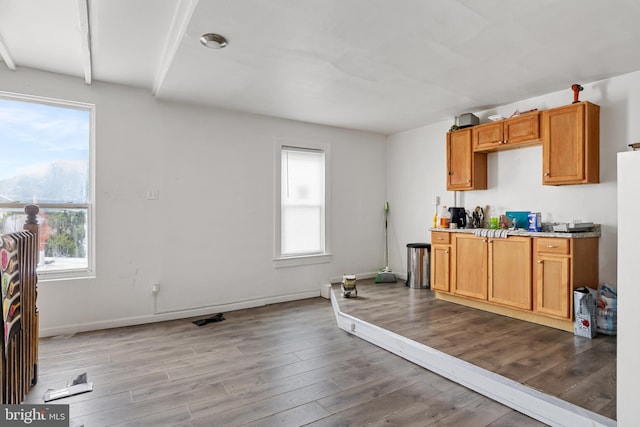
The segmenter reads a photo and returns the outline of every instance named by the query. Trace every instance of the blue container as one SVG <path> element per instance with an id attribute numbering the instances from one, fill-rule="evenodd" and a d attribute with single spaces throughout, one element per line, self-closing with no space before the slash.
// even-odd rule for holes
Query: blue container
<path id="1" fill-rule="evenodd" d="M 528 217 L 531 211 L 508 211 L 504 214 L 513 221 L 515 220 L 516 224 L 515 228 L 519 228 L 526 229 L 528 228 Z"/>
<path id="2" fill-rule="evenodd" d="M 542 230 L 541 213 L 539 212 L 533 212 L 528 215 L 528 231 L 533 232 L 539 232 Z"/>

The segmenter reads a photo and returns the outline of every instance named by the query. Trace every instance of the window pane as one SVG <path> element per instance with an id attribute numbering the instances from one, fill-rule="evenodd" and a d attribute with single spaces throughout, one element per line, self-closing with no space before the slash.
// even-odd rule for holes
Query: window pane
<path id="1" fill-rule="evenodd" d="M 89 164 L 90 112 L 85 110 L 5 99 L 0 99 L 0 138 L 3 154 L 0 158 L 0 203 L 20 202 L 25 203 L 87 203 L 89 195 Z"/>
<path id="2" fill-rule="evenodd" d="M 281 253 L 285 255 L 322 253 L 324 249 L 324 153 L 319 151 L 287 149 L 283 149 L 281 163 L 281 177 L 282 181 L 281 194 Z"/>
<path id="3" fill-rule="evenodd" d="M 28 204 L 37 204 L 40 208 L 39 220 L 40 228 L 40 255 L 39 272 L 61 272 L 74 274 L 93 271 L 91 234 L 92 191 L 91 186 L 92 106 L 77 103 L 27 97 L 21 98 L 9 96 L 0 98 L 0 147 L 2 151 L 0 158 L 0 232 L 5 233 L 22 230 L 25 221 L 24 206 Z"/>
<path id="4" fill-rule="evenodd" d="M 77 208 L 79 209 L 41 209 L 38 215 L 40 238 L 40 257 L 38 271 L 53 271 L 77 269 L 88 269 L 88 261 L 87 223 L 88 214 L 87 209 Z M 24 209 L 0 209 L 0 232 L 4 234 L 22 230 L 26 220 Z"/>
<path id="5" fill-rule="evenodd" d="M 286 227 L 283 227 L 282 246 L 282 254 L 320 253 L 322 249 L 321 238 L 321 230 L 320 226 L 321 220 L 321 209 L 317 207 L 299 206 L 289 206 L 282 209 L 282 219 Z"/>

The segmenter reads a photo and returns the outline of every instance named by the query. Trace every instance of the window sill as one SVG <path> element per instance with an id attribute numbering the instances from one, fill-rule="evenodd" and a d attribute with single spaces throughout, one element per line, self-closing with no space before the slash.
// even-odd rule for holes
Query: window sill
<path id="1" fill-rule="evenodd" d="M 95 279 L 96 275 L 92 272 L 87 270 L 83 270 L 79 271 L 68 271 L 50 272 L 38 272 L 38 283 L 51 282 L 72 280 L 85 279 Z"/>
<path id="2" fill-rule="evenodd" d="M 274 268 L 282 268 L 316 264 L 327 263 L 331 262 L 332 258 L 332 254 L 328 253 L 320 254 L 299 256 L 285 257 L 277 258 L 273 260 L 273 264 Z"/>

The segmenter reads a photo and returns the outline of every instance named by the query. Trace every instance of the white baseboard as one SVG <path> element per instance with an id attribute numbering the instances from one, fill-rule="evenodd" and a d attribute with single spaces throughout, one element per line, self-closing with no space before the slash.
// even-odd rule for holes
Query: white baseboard
<path id="1" fill-rule="evenodd" d="M 454 357 L 435 349 L 356 318 L 340 311 L 339 302 L 332 289 L 331 302 L 339 328 L 442 376 L 548 425 L 557 426 L 570 426 L 611 427 L 616 426 L 616 421 L 590 411 L 550 395 L 545 394 L 522 384 Z"/>
<path id="2" fill-rule="evenodd" d="M 320 296 L 326 299 L 331 299 L 331 290 L 332 288 L 330 283 L 326 283 L 328 284 L 323 284 L 320 289 Z"/>
<path id="3" fill-rule="evenodd" d="M 179 310 L 159 312 L 148 315 L 130 317 L 78 324 L 69 325 L 51 328 L 41 328 L 39 331 L 39 337 L 46 337 L 62 335 L 71 335 L 76 333 L 130 326 L 201 316 L 209 315 L 218 313 L 258 307 L 273 304 L 316 297 L 320 296 L 320 290 L 263 298 L 218 305 Z"/>

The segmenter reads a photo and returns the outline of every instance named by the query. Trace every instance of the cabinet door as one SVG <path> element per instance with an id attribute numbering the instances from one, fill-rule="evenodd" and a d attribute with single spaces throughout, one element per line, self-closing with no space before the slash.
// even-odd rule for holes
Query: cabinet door
<path id="1" fill-rule="evenodd" d="M 472 187 L 472 168 L 471 129 L 447 133 L 447 187 L 449 190 L 454 189 L 467 189 Z"/>
<path id="2" fill-rule="evenodd" d="M 599 106 L 584 102 L 542 112 L 543 166 L 543 185 L 553 185 L 595 183 L 599 183 Z"/>
<path id="3" fill-rule="evenodd" d="M 530 113 L 504 121 L 504 143 L 508 146 L 520 146 L 537 143 L 539 144 L 540 138 L 540 128 L 539 113 Z"/>
<path id="4" fill-rule="evenodd" d="M 531 239 L 527 237 L 510 237 L 506 239 L 489 239 L 489 270 L 488 283 L 489 289 L 488 300 L 500 304 L 528 310 L 532 310 L 532 304 Z"/>
<path id="5" fill-rule="evenodd" d="M 487 189 L 487 162 L 485 153 L 474 153 L 472 149 L 471 129 L 465 129 L 447 133 L 447 190 L 462 190 L 483 189 Z"/>
<path id="6" fill-rule="evenodd" d="M 571 318 L 570 307 L 570 292 L 571 288 L 570 283 L 570 257 L 552 256 L 539 254 L 536 258 L 536 298 L 535 311 L 545 314 L 553 316 L 567 319 Z"/>
<path id="7" fill-rule="evenodd" d="M 487 299 L 487 239 L 464 234 L 456 234 L 453 246 L 454 250 L 452 264 L 454 265 L 452 277 L 453 293 L 458 295 L 485 300 Z"/>
<path id="8" fill-rule="evenodd" d="M 504 134 L 503 121 L 493 123 L 489 123 L 473 127 L 473 147 L 474 151 L 481 151 L 488 150 L 492 151 L 497 149 L 499 145 L 504 144 Z"/>
<path id="9" fill-rule="evenodd" d="M 543 183 L 548 184 L 570 182 L 581 182 L 584 178 L 584 107 L 581 103 L 580 104 L 549 110 L 543 112 L 544 133 L 543 146 Z"/>
<path id="10" fill-rule="evenodd" d="M 449 292 L 450 288 L 450 245 L 432 245 L 431 249 L 431 289 L 437 291 Z"/>

